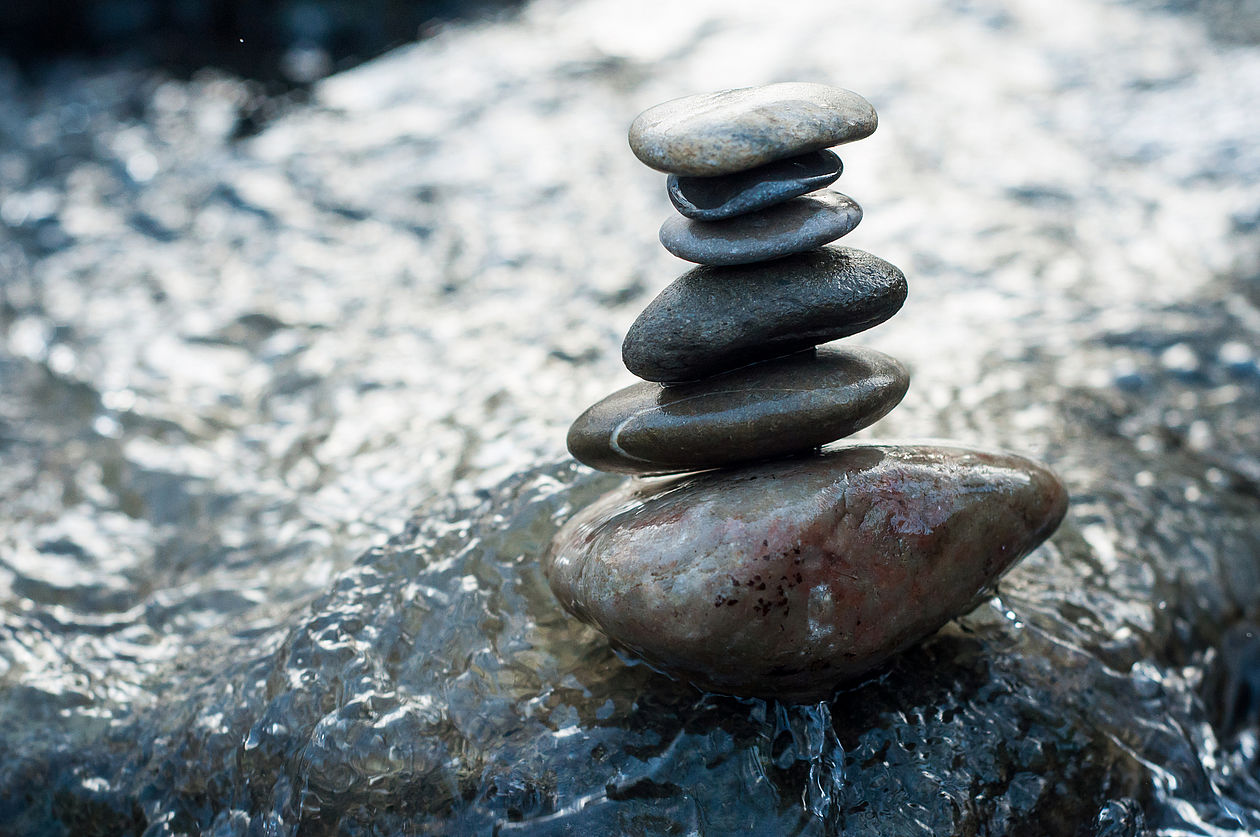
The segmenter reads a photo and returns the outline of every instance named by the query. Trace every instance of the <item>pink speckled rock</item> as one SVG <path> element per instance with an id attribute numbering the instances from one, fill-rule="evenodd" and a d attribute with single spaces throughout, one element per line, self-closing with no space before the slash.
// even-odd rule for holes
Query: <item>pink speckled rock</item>
<path id="1" fill-rule="evenodd" d="M 1068 494 L 1046 467 L 1016 455 L 934 446 L 855 446 L 809 457 L 668 480 L 635 481 L 582 511 L 561 529 L 542 562 L 555 595 L 567 610 L 659 668 L 712 691 L 805 700 L 827 697 L 839 683 L 862 674 L 972 608 L 997 577 L 1051 534 L 1065 514 Z"/>

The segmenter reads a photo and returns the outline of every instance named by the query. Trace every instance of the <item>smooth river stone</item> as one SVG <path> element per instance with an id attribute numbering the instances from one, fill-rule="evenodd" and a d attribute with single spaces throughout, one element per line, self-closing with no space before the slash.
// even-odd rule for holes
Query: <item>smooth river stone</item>
<path id="1" fill-rule="evenodd" d="M 901 308 L 907 293 L 906 278 L 895 266 L 864 251 L 837 245 L 767 263 L 736 267 L 698 267 L 684 274 L 661 292 L 632 324 L 622 345 L 623 362 L 632 373 L 648 381 L 677 382 L 696 380 L 767 358 L 788 354 L 863 331 L 890 318 Z"/>
<path id="2" fill-rule="evenodd" d="M 569 452 L 581 462 L 599 470 L 641 474 L 659 474 L 704 469 L 804 452 L 846 436 L 877 421 L 899 403 L 908 388 L 909 373 L 897 360 L 874 350 L 853 347 L 819 349 L 753 365 L 698 382 L 667 387 L 643 382 L 614 393 L 583 412 L 570 427 L 567 440 Z"/>
<path id="3" fill-rule="evenodd" d="M 1044 466 L 1014 455 L 935 446 L 857 446 L 810 457 L 659 481 L 634 481 L 583 510 L 559 531 L 542 561 L 553 591 L 565 609 L 660 669 L 711 691 L 803 701 L 826 699 L 838 685 L 862 675 L 975 606 L 998 577 L 1051 534 L 1065 515 L 1068 497 L 1059 480 Z"/>
<path id="4" fill-rule="evenodd" d="M 877 128 L 877 116 L 871 104 L 852 91 L 815 83 L 781 83 L 688 96 L 664 103 L 646 110 L 632 122 L 628 137 L 632 151 L 644 164 L 665 172 L 694 176 L 715 176 L 733 173 L 785 158 L 858 140 L 870 135 Z"/>
<path id="5" fill-rule="evenodd" d="M 704 221 L 721 220 L 761 209 L 828 186 L 837 180 L 843 171 L 842 161 L 834 152 L 820 150 L 778 161 L 741 172 L 717 177 L 690 177 L 671 174 L 667 179 L 667 191 L 673 205 L 683 216 Z"/>
<path id="6" fill-rule="evenodd" d="M 660 228 L 659 239 L 665 248 L 680 258 L 706 265 L 725 266 L 754 263 L 774 259 L 820 247 L 845 235 L 857 226 L 863 216 L 860 206 L 849 197 L 835 191 L 824 191 L 797 198 L 751 213 L 720 221 L 700 221 L 678 216 L 669 217 Z"/>

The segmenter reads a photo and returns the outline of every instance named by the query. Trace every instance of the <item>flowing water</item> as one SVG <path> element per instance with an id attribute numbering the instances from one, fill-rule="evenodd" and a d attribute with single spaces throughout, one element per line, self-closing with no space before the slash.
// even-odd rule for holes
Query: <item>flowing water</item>
<path id="1" fill-rule="evenodd" d="M 1260 118 L 1260 47 L 1217 39 L 1199 15 L 1095 0 L 789 5 L 538 0 L 516 20 L 459 27 L 328 80 L 257 134 L 242 128 L 249 86 L 213 72 L 178 82 L 144 71 L 65 64 L 33 84 L 0 67 L 0 834 L 522 834 L 601 833 L 1246 835 L 1260 830 Z M 847 242 L 901 266 L 911 297 L 894 320 L 855 339 L 905 360 L 914 376 L 907 400 L 863 438 L 937 437 L 1016 450 L 1052 463 L 1075 498 L 1062 530 L 1003 580 L 996 598 L 828 703 L 800 707 L 705 695 L 613 654 L 602 637 L 566 618 L 547 591 L 535 558 L 564 517 L 619 481 L 575 466 L 562 450 L 566 424 L 591 401 L 632 380 L 619 363 L 620 337 L 645 303 L 686 267 L 655 245 L 655 228 L 670 211 L 662 176 L 642 168 L 624 145 L 627 124 L 645 106 L 694 91 L 794 79 L 832 82 L 864 93 L 881 113 L 880 131 L 848 149 L 840 187 L 867 213 Z"/>

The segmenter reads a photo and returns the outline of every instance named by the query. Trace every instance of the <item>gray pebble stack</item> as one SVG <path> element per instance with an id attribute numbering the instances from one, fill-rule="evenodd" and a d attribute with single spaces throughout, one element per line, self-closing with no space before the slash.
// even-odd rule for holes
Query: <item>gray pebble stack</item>
<path id="1" fill-rule="evenodd" d="M 1052 532 L 1067 512 L 1067 492 L 1049 469 L 1022 457 L 942 446 L 856 444 L 821 453 L 818 449 L 874 423 L 896 407 L 907 391 L 910 376 L 900 361 L 870 349 L 825 344 L 882 323 L 899 310 L 906 296 L 906 278 L 896 267 L 868 253 L 829 243 L 854 229 L 862 212 L 850 198 L 825 188 L 840 176 L 840 160 L 824 148 L 864 137 L 875 129 L 875 111 L 849 91 L 811 84 L 782 84 L 678 99 L 648 110 L 633 122 L 629 143 L 639 159 L 670 174 L 666 189 L 682 216 L 666 221 L 659 238 L 669 251 L 700 264 L 667 287 L 636 319 L 622 346 L 626 367 L 644 380 L 610 395 L 586 410 L 570 427 L 567 446 L 576 459 L 596 469 L 642 475 L 703 471 L 675 479 L 633 481 L 580 511 L 559 530 L 540 560 L 551 589 L 564 608 L 655 668 L 708 690 L 797 701 L 825 700 L 841 682 L 859 677 L 977 603 L 976 595 Z"/>
<path id="2" fill-rule="evenodd" d="M 878 121 L 873 107 L 855 93 L 821 84 L 785 83 L 684 97 L 650 108 L 633 121 L 629 138 L 632 151 L 645 164 L 668 173 L 667 191 L 680 216 L 665 221 L 659 238 L 669 252 L 700 265 L 671 284 L 639 316 L 622 344 L 626 368 L 646 381 L 615 393 L 585 411 L 570 427 L 567 446 L 576 459 L 597 469 L 638 474 L 660 474 L 707 469 L 803 453 L 850 434 L 878 420 L 898 404 L 908 388 L 908 372 L 897 360 L 869 349 L 815 347 L 875 326 L 897 313 L 906 296 L 906 278 L 896 267 L 865 252 L 830 244 L 857 227 L 863 211 L 849 196 L 827 189 L 843 172 L 840 158 L 827 149 L 871 135 Z"/>

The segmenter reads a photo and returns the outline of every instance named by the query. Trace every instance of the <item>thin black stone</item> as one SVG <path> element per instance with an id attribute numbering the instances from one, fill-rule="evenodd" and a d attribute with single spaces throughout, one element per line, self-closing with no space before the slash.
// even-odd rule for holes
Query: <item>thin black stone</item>
<path id="1" fill-rule="evenodd" d="M 667 190 L 672 203 L 683 216 L 698 220 L 721 220 L 765 208 L 826 187 L 836 181 L 844 170 L 841 159 L 831 150 L 819 150 L 728 175 L 712 177 L 699 177 L 671 175 L 667 178 Z"/>

